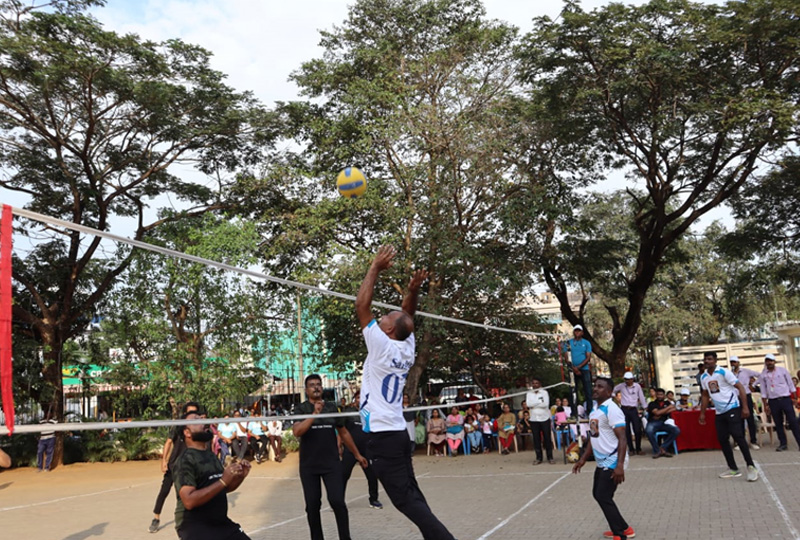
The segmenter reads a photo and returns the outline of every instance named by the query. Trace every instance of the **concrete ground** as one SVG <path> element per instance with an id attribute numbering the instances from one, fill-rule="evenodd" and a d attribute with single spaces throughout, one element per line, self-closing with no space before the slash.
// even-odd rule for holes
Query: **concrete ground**
<path id="1" fill-rule="evenodd" d="M 777 453 L 769 445 L 753 453 L 763 477 L 751 484 L 743 478 L 722 480 L 716 476 L 726 468 L 720 451 L 687 452 L 670 459 L 652 460 L 649 455 L 632 457 L 625 482 L 617 491 L 616 500 L 624 516 L 636 530 L 638 539 L 655 540 L 706 538 L 763 540 L 772 538 L 800 540 L 800 505 L 796 502 L 800 477 L 800 453 L 792 440 L 789 452 Z M 437 458 L 418 453 L 413 460 L 419 482 L 433 511 L 459 539 L 599 538 L 607 526 L 591 494 L 593 463 L 588 463 L 580 475 L 571 475 L 571 465 L 532 465 L 533 453 L 524 451 L 506 456 L 494 454 Z M 173 491 L 164 508 L 161 530 L 152 536 L 148 531 L 153 503 L 160 485 L 159 461 L 106 464 L 74 464 L 44 474 L 28 468 L 0 472 L 0 527 L 4 538 L 29 538 L 39 540 L 84 540 L 98 537 L 119 540 L 176 538 L 172 516 L 175 502 Z M 229 496 L 229 514 L 255 540 L 271 538 L 302 539 L 309 538 L 298 474 L 297 454 L 290 455 L 280 464 L 272 462 L 256 465 L 240 489 Z M 384 510 L 369 509 L 364 476 L 355 470 L 347 491 L 353 539 L 397 540 L 422 538 L 420 532 L 383 497 Z M 325 509 L 322 520 L 328 538 L 337 538 L 333 514 Z M 735 453 L 744 470 L 740 452 Z"/>

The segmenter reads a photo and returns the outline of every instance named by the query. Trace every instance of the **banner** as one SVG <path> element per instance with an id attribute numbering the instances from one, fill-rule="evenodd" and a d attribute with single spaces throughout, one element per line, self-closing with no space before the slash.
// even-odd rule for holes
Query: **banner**
<path id="1" fill-rule="evenodd" d="M 14 423 L 14 408 L 12 379 L 13 375 L 12 362 L 12 239 L 13 219 L 12 208 L 7 205 L 3 205 L 0 223 L 0 393 L 2 393 L 2 403 L 6 425 L 9 435 L 13 433 Z"/>

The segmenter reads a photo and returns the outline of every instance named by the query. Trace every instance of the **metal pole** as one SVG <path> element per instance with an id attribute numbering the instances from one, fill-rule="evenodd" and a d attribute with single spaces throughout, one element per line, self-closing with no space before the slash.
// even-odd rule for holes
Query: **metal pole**
<path id="1" fill-rule="evenodd" d="M 300 388 L 300 401 L 304 402 L 306 399 L 305 391 L 303 382 L 304 378 L 303 350 L 302 335 L 302 313 L 300 292 L 298 290 L 297 295 L 297 344 L 298 350 L 297 354 L 298 370 L 298 377 L 301 381 Z"/>

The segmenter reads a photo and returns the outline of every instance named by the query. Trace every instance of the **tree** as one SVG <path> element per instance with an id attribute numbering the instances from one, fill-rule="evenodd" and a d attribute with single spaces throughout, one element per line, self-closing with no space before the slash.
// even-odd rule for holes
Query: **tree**
<path id="1" fill-rule="evenodd" d="M 760 181 L 747 186 L 733 201 L 733 209 L 739 221 L 737 230 L 723 239 L 723 246 L 727 251 L 744 258 L 758 257 L 762 268 L 772 274 L 770 281 L 776 284 L 785 284 L 795 292 L 800 292 L 800 273 L 797 266 L 800 259 L 800 218 L 798 214 L 800 203 L 797 186 L 800 175 L 800 157 L 795 155 L 788 157 Z"/>
<path id="2" fill-rule="evenodd" d="M 94 1 L 50 2 L 46 11 L 23 7 L 21 2 L 9 0 L 0 3 L 0 146 L 1 188 L 27 197 L 26 208 L 74 223 L 105 230 L 115 227 L 129 227 L 133 238 L 142 239 L 165 223 L 219 208 L 227 171 L 246 166 L 260 157 L 266 116 L 249 94 L 236 93 L 223 82 L 225 76 L 209 67 L 209 52 L 178 40 L 156 43 L 103 30 L 100 24 L 81 10 Z M 43 385 L 35 397 L 61 417 L 63 412 L 61 374 L 63 344 L 84 329 L 97 305 L 132 260 L 132 252 L 120 259 L 105 251 L 113 248 L 92 236 L 19 219 L 16 238 L 32 238 L 30 253 L 14 260 L 15 301 L 13 314 L 17 331 L 33 336 L 43 349 Z M 170 172 L 179 164 L 193 165 L 216 180 L 211 186 L 184 180 Z M 147 207 L 159 197 L 169 197 L 186 210 L 161 218 L 153 218 Z"/>
<path id="3" fill-rule="evenodd" d="M 222 399 L 241 399 L 263 383 L 265 373 L 256 365 L 254 352 L 259 339 L 268 335 L 270 325 L 279 317 L 271 310 L 273 302 L 263 286 L 241 275 L 148 252 L 139 252 L 111 294 L 105 308 L 107 315 L 103 325 L 121 352 L 114 365 L 112 375 L 123 388 L 141 388 L 139 394 L 147 399 L 152 412 L 162 411 L 173 405 L 173 414 L 178 412 L 180 404 L 190 400 L 202 401 L 209 410 L 222 412 Z M 150 241 L 173 250 L 242 267 L 254 265 L 258 237 L 252 224 L 237 222 L 207 214 L 201 217 L 166 223 L 159 228 Z"/>
<path id="4" fill-rule="evenodd" d="M 554 176 L 569 179 L 553 197 L 551 212 L 538 225 L 544 241 L 537 255 L 547 284 L 559 300 L 564 317 L 572 324 L 583 323 L 589 291 L 581 287 L 581 270 L 569 261 L 576 255 L 565 248 L 577 237 L 587 237 L 586 232 L 575 229 L 572 215 L 582 204 L 574 192 L 614 169 L 626 172 L 636 234 L 636 259 L 629 271 L 608 276 L 624 290 L 624 306 L 607 305 L 607 312 L 612 321 L 611 346 L 605 347 L 587 331 L 597 356 L 609 363 L 613 376 L 622 376 L 627 352 L 641 326 L 646 297 L 662 265 L 680 240 L 699 219 L 724 203 L 761 174 L 761 162 L 787 151 L 787 145 L 795 141 L 798 110 L 798 4 L 784 0 L 731 1 L 723 6 L 696 4 L 681 0 L 655 0 L 639 7 L 611 4 L 587 14 L 574 3 L 568 3 L 557 22 L 542 17 L 519 49 L 521 77 L 530 89 L 528 116 L 561 152 L 575 157 L 576 168 L 551 168 Z M 567 296 L 570 287 L 580 288 L 585 298 L 579 309 L 571 309 Z M 600 245 L 613 237 L 593 237 Z"/>
<path id="5" fill-rule="evenodd" d="M 331 288 L 354 294 L 378 245 L 386 242 L 398 246 L 399 255 L 395 267 L 378 286 L 375 299 L 399 304 L 413 265 L 429 268 L 433 276 L 423 293 L 422 310 L 507 326 L 525 314 L 518 301 L 530 284 L 533 266 L 528 260 L 528 224 L 536 217 L 540 190 L 522 188 L 533 183 L 530 177 L 520 177 L 507 156 L 515 153 L 512 134 L 521 128 L 514 114 L 514 64 L 511 52 L 517 36 L 514 28 L 488 19 L 479 0 L 383 0 L 355 2 L 344 24 L 322 34 L 323 57 L 305 63 L 292 77 L 309 100 L 284 104 L 281 109 L 289 128 L 304 151 L 270 172 L 263 181 L 250 183 L 251 203 L 266 199 L 272 212 L 256 211 L 266 238 L 264 259 L 281 271 L 323 282 Z M 454 367 L 466 342 L 466 329 L 422 319 L 418 327 L 418 357 L 406 384 L 412 396 L 431 358 L 448 359 Z M 359 166 L 370 178 L 366 196 L 358 201 L 332 198 L 335 174 L 345 165 Z M 351 358 L 364 359 L 353 315 L 325 302 L 332 317 L 326 335 L 354 336 L 340 353 Z M 538 319 L 529 315 L 524 322 L 535 330 Z M 535 343 L 527 339 L 527 349 L 535 349 Z M 516 337 L 507 334 L 503 337 L 517 343 Z"/>

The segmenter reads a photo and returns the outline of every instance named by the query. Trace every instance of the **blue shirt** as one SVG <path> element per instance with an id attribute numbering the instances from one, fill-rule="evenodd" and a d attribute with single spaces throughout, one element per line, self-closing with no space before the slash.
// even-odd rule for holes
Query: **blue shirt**
<path id="1" fill-rule="evenodd" d="M 585 361 L 587 354 L 592 353 L 591 345 L 588 340 L 581 338 L 580 340 L 570 339 L 564 346 L 568 347 L 571 354 L 571 358 L 573 366 L 576 367 Z M 589 370 L 589 365 L 588 363 L 582 367 L 581 370 Z"/>

